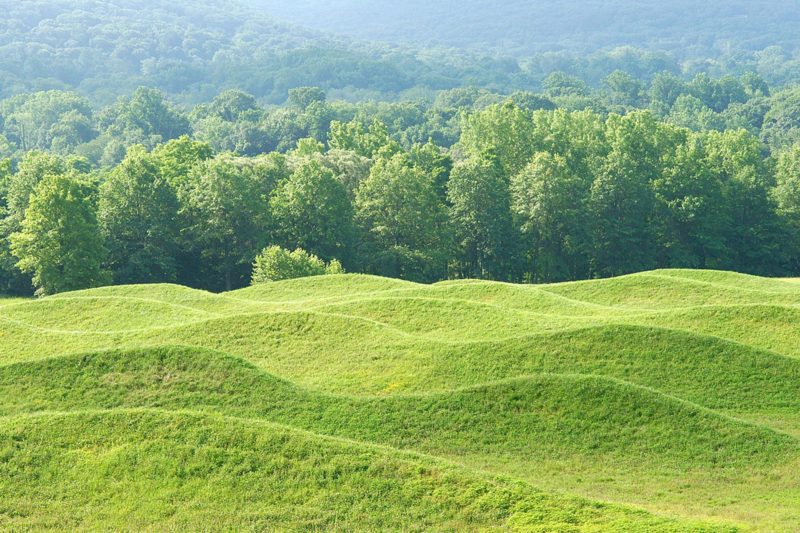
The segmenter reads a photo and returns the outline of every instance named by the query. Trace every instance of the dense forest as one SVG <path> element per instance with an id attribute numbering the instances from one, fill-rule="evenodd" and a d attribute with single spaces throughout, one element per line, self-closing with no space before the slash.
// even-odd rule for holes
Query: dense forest
<path id="1" fill-rule="evenodd" d="M 562 50 L 585 54 L 621 46 L 632 46 L 675 53 L 682 57 L 710 57 L 730 51 L 758 51 L 774 45 L 795 51 L 800 44 L 794 21 L 797 5 L 790 1 L 717 0 L 713 2 L 641 0 L 506 0 L 502 2 L 489 2 L 482 0 L 408 0 L 402 3 L 382 0 L 246 0 L 251 4 L 276 17 L 312 28 L 368 40 L 404 42 L 420 45 L 501 51 L 506 54 L 521 55 Z"/>
<path id="2" fill-rule="evenodd" d="M 314 87 L 292 89 L 285 106 L 265 108 L 250 94 L 231 89 L 186 113 L 154 88 L 142 88 L 99 111 L 76 93 L 53 91 L 19 95 L 0 103 L 4 156 L 0 195 L 2 210 L 0 276 L 3 292 L 56 292 L 101 284 L 175 281 L 216 291 L 249 284 L 255 257 L 269 245 L 313 255 L 322 264 L 333 261 L 347 270 L 424 281 L 464 277 L 537 282 L 608 276 L 660 267 L 718 268 L 771 275 L 796 274 L 800 269 L 800 152 L 797 123 L 800 90 L 773 90 L 756 75 L 715 79 L 702 75 L 687 83 L 671 75 L 658 76 L 649 86 L 619 71 L 596 90 L 562 73 L 547 78 L 544 93 L 496 94 L 476 89 L 443 90 L 434 101 L 391 103 L 329 101 L 324 91 Z"/>
<path id="3" fill-rule="evenodd" d="M 0 27 L 0 246 L 0 292 L 45 294 L 107 283 L 176 282 L 219 291 L 251 283 L 253 262 L 294 261 L 310 272 L 348 270 L 423 281 L 467 277 L 536 282 L 602 277 L 659 267 L 719 268 L 769 275 L 798 274 L 800 264 L 800 88 L 792 84 L 794 63 L 777 50 L 758 52 L 755 40 L 736 63 L 710 58 L 694 73 L 689 60 L 654 49 L 601 51 L 574 62 L 559 54 L 508 60 L 496 55 L 484 61 L 466 50 L 446 52 L 360 43 L 284 26 L 245 7 L 204 2 L 186 5 L 150 0 L 133 7 L 111 0 L 22 1 L 14 4 Z"/>
<path id="4" fill-rule="evenodd" d="M 108 105 L 140 86 L 157 87 L 178 103 L 190 105 L 207 102 L 226 89 L 240 89 L 269 104 L 282 104 L 293 86 L 320 86 L 333 98 L 352 101 L 433 99 L 438 91 L 462 87 L 476 87 L 503 93 L 524 90 L 539 92 L 545 79 L 553 72 L 566 72 L 597 88 L 608 75 L 620 69 L 648 83 L 657 75 L 666 71 L 686 81 L 702 72 L 713 78 L 755 72 L 775 87 L 800 81 L 797 35 L 785 15 L 790 3 L 770 2 L 771 6 L 728 0 L 731 8 L 706 18 L 683 15 L 712 8 L 705 4 L 671 3 L 658 9 L 655 2 L 546 2 L 532 10 L 527 2 L 504 2 L 504 10 L 495 9 L 494 4 L 473 2 L 465 9 L 445 0 L 402 9 L 385 2 L 362 2 L 355 7 L 346 2 L 286 2 L 201 0 L 185 4 L 163 0 L 20 0 L 7 3 L 0 25 L 0 98 L 44 90 L 78 91 L 96 106 Z M 381 43 L 353 40 L 363 33 L 350 33 L 351 37 L 317 32 L 278 22 L 272 16 L 290 12 L 298 15 L 297 22 L 329 21 L 340 29 L 396 26 L 403 35 L 375 34 Z M 422 28 L 442 38 L 436 42 L 412 34 Z M 714 19 L 714 31 L 695 25 Z M 349 26 L 341 17 L 355 18 Z M 644 38 L 664 34 L 663 40 Z M 596 28 L 606 28 L 611 39 Z M 402 22 L 413 15 L 413 24 Z M 394 17 L 398 8 L 405 15 Z"/>
<path id="5" fill-rule="evenodd" d="M 465 85 L 508 88 L 528 85 L 532 81 L 517 65 L 498 59 L 467 60 L 462 54 L 427 56 L 414 50 L 352 42 L 282 25 L 235 2 L 204 0 L 184 4 L 162 0 L 143 0 L 135 3 L 118 0 L 20 0 L 9 4 L 0 25 L 0 97 L 47 89 L 74 90 L 90 98 L 93 103 L 107 104 L 143 85 L 157 87 L 182 102 L 196 103 L 207 101 L 225 89 L 239 88 L 273 104 L 284 102 L 291 87 L 310 85 L 321 86 L 333 94 L 355 99 L 386 98 Z"/>

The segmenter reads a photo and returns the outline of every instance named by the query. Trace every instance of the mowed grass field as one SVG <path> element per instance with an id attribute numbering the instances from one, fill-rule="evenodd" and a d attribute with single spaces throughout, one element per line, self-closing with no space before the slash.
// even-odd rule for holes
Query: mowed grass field
<path id="1" fill-rule="evenodd" d="M 605 280 L 533 286 L 476 281 L 451 281 L 428 286 L 362 275 L 316 277 L 264 285 L 218 295 L 171 285 L 108 287 L 36 300 L 0 299 L 0 529 L 323 530 L 725 531 L 800 531 L 800 286 L 798 282 L 711 271 L 663 270 Z"/>

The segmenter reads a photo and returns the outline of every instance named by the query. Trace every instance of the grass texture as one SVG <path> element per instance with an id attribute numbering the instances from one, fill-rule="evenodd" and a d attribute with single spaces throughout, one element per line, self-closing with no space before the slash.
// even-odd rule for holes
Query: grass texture
<path id="1" fill-rule="evenodd" d="M 532 286 L 476 281 L 451 281 L 428 286 L 362 275 L 327 276 L 267 284 L 219 295 L 172 285 L 108 287 L 35 300 L 0 299 L 0 529 L 320 530 L 731 531 L 796 531 L 800 522 L 800 282 L 710 271 L 664 270 L 605 280 Z"/>

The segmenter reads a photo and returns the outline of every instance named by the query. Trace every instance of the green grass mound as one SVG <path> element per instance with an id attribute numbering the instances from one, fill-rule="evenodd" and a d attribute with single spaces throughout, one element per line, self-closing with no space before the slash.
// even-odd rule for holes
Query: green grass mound
<path id="1" fill-rule="evenodd" d="M 240 299 L 273 302 L 318 302 L 325 299 L 350 298 L 360 295 L 367 295 L 390 291 L 407 290 L 422 286 L 411 282 L 368 275 L 352 274 L 321 276 L 289 280 L 259 285 L 231 292 L 230 296 Z"/>
<path id="2" fill-rule="evenodd" d="M 800 360 L 711 336 L 649 326 L 617 325 L 577 328 L 498 341 L 458 343 L 433 340 L 358 317 L 312 313 L 263 313 L 222 318 L 173 328 L 110 334 L 89 333 L 79 334 L 45 332 L 0 322 L 0 338 L 6 364 L 123 346 L 135 347 L 168 344 L 181 344 L 222 351 L 247 360 L 266 371 L 318 390 L 362 396 L 443 391 L 539 373 L 574 373 L 595 375 L 623 380 L 714 409 L 765 413 L 800 412 Z"/>
<path id="3" fill-rule="evenodd" d="M 717 336 L 751 346 L 773 351 L 788 356 L 800 358 L 800 306 L 756 305 L 743 306 L 727 306 L 698 308 L 674 311 L 662 316 L 650 315 L 636 320 L 641 323 L 667 325 L 673 328 Z"/>
<path id="4" fill-rule="evenodd" d="M 177 409 L 209 409 L 234 416 L 258 417 L 328 434 L 448 455 L 455 450 L 466 453 L 515 454 L 523 457 L 560 458 L 571 455 L 617 462 L 629 459 L 663 465 L 688 465 L 694 468 L 764 463 L 797 451 L 795 439 L 721 416 L 675 398 L 613 379 L 576 375 L 539 375 L 443 393 L 368 399 L 326 395 L 305 390 L 274 377 L 241 360 L 213 352 L 179 347 L 82 355 L 0 368 L 0 414 L 11 415 L 21 412 L 142 407 Z"/>
<path id="5" fill-rule="evenodd" d="M 351 303 L 339 304 L 315 308 L 319 312 L 361 317 L 389 326 L 407 334 L 434 340 L 458 342 L 495 340 L 560 330 L 590 324 L 589 319 L 556 315 L 532 313 L 475 301 L 416 297 L 393 297 L 389 298 L 372 298 Z"/>
<path id="6" fill-rule="evenodd" d="M 46 299 L 51 300 L 78 298 L 135 298 L 177 305 L 208 312 L 218 315 L 239 313 L 251 309 L 260 309 L 251 302 L 222 295 L 172 284 L 145 284 L 141 285 L 131 285 L 111 286 L 72 292 L 52 296 Z"/>
<path id="7" fill-rule="evenodd" d="M 3 307 L 29 301 L 29 299 L 23 298 L 7 297 L 0 295 L 0 307 Z"/>
<path id="8" fill-rule="evenodd" d="M 461 280 L 444 282 L 416 291 L 411 291 L 405 296 L 411 296 L 415 295 L 439 298 L 467 300 L 536 313 L 545 313 L 557 315 L 599 317 L 608 315 L 609 309 L 605 306 L 570 299 L 546 290 L 547 286 L 523 285 L 486 281 Z M 615 312 L 619 314 L 625 314 L 626 310 L 622 309 Z"/>
<path id="9" fill-rule="evenodd" d="M 791 293 L 797 294 L 797 287 L 792 285 L 791 280 L 783 279 L 773 279 L 733 272 L 709 270 L 677 269 L 665 269 L 652 272 L 655 274 L 683 279 L 695 280 L 737 289 L 744 289 L 755 290 L 764 292 Z"/>
<path id="10" fill-rule="evenodd" d="M 10 436 L 0 448 L 0 528 L 120 529 L 196 529 L 205 518 L 213 529 L 435 529 L 530 528 L 545 530 L 692 530 L 686 523 L 671 523 L 621 509 L 551 495 L 557 492 L 633 506 L 677 519 L 711 521 L 765 531 L 791 531 L 800 521 L 800 283 L 711 271 L 663 270 L 605 280 L 534 286 L 464 280 L 424 285 L 360 275 L 325 276 L 267 284 L 225 294 L 213 294 L 172 285 L 109 287 L 36 300 L 0 299 L 0 415 Z M 429 456 L 455 464 L 431 477 L 391 473 L 398 485 L 384 490 L 346 468 L 323 484 L 303 460 L 263 467 L 261 454 L 250 447 L 265 432 L 287 442 L 300 435 L 320 446 L 356 446 L 360 472 L 410 458 L 415 468 Z M 218 450 L 214 428 L 230 425 L 242 440 L 240 451 Z M 172 449 L 199 454 L 189 469 L 171 471 Z M 79 432 L 113 419 L 113 436 L 101 442 Z M 428 502 L 395 488 L 420 482 L 436 496 Z M 519 511 L 536 497 L 564 513 Z M 312 460 L 322 473 L 329 464 L 348 465 L 342 454 Z M 240 458 L 254 484 L 242 486 L 233 474 Z M 91 470 L 66 469 L 62 478 L 54 464 L 69 459 Z M 344 491 L 332 509 L 321 507 L 333 486 Z M 471 487 L 468 499 L 459 499 L 461 481 L 443 482 L 451 474 Z M 349 510 L 366 492 L 362 522 Z M 493 491 L 524 487 L 509 500 Z M 13 438 L 14 423 L 29 437 Z M 48 443 L 46 430 L 63 432 Z M 175 429 L 173 436 L 157 429 L 161 424 Z M 269 487 L 287 494 L 264 496 Z M 231 494 L 211 501 L 226 486 Z M 69 421 L 82 429 L 71 435 Z M 24 488 L 14 494 L 10 480 Z"/>
<path id="11" fill-rule="evenodd" d="M 83 297 L 65 298 L 47 299 L 26 302 L 4 307 L 0 311 L 0 319 L 35 329 L 62 331 L 121 331 L 171 326 L 206 320 L 216 315 L 178 304 L 130 297 Z"/>
<path id="12" fill-rule="evenodd" d="M 573 498 L 547 495 L 519 483 L 486 479 L 434 461 L 382 448 L 326 438 L 262 422 L 193 414 L 150 411 L 122 411 L 17 417 L 0 420 L 0 528 L 15 528 L 207 530 L 321 529 L 330 530 L 474 530 L 500 527 L 536 531 L 680 531 L 691 526 L 612 506 L 593 504 Z"/>
<path id="13" fill-rule="evenodd" d="M 135 297 L 177 303 L 182 300 L 198 299 L 204 297 L 212 298 L 216 295 L 209 292 L 169 283 L 161 283 L 159 284 L 121 285 L 101 287 L 58 294 L 48 297 L 48 299 L 56 299 L 82 297 Z"/>
<path id="14" fill-rule="evenodd" d="M 692 276 L 681 271 L 655 271 L 603 280 L 585 281 L 543 286 L 544 289 L 567 298 L 594 304 L 626 309 L 640 309 L 662 311 L 666 309 L 714 305 L 780 304 L 800 305 L 800 290 L 793 284 L 759 278 L 755 281 L 747 277 L 747 282 L 738 285 L 726 274 Z M 779 284 L 787 290 L 775 291 L 775 283 Z"/>
<path id="15" fill-rule="evenodd" d="M 267 371 L 309 386 L 336 393 L 367 395 L 448 390 L 537 373 L 579 373 L 606 376 L 653 388 L 711 408 L 732 409 L 739 407 L 800 409 L 800 361 L 715 337 L 653 327 L 614 325 L 575 329 L 502 341 L 455 344 L 419 338 L 379 324 L 342 316 L 286 313 L 275 315 L 256 315 L 226 319 L 162 331 L 158 343 L 176 342 L 219 350 L 247 359 Z"/>

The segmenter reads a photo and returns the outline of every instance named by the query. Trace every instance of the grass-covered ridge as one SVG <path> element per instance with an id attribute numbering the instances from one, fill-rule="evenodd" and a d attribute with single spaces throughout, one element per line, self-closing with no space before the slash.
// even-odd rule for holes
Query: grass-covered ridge
<path id="1" fill-rule="evenodd" d="M 16 512 L 0 514 L 0 525 L 9 528 L 130 528 L 175 530 L 284 529 L 450 530 L 507 527 L 524 530 L 628 531 L 632 528 L 654 531 L 680 531 L 688 525 L 613 506 L 592 504 L 575 498 L 547 495 L 518 482 L 473 474 L 432 459 L 350 441 L 326 438 L 280 425 L 217 416 L 155 410 L 119 410 L 40 415 L 0 420 L 0 447 L 9 458 L 0 467 L 6 482 L 0 488 L 4 508 Z M 49 476 L 56 476 L 64 485 L 40 483 Z M 699 531 L 724 530 L 695 524 Z M 32 504 L 37 501 L 48 501 L 43 510 Z M 46 447 L 35 444 L 44 441 L 52 444 Z"/>
<path id="2" fill-rule="evenodd" d="M 702 527 L 790 530 L 800 516 L 800 283 L 719 272 L 675 270 L 644 273 L 607 280 L 536 286 L 455 280 L 430 286 L 358 275 L 307 278 L 216 294 L 170 285 L 107 287 L 33 301 L 0 301 L 0 526 L 9 529 L 51 527 L 193 529 L 207 521 L 214 528 L 430 529 L 647 530 L 684 530 Z M 77 458 L 73 470 L 56 467 L 66 456 Z M 221 441 L 237 445 L 223 451 Z"/>

